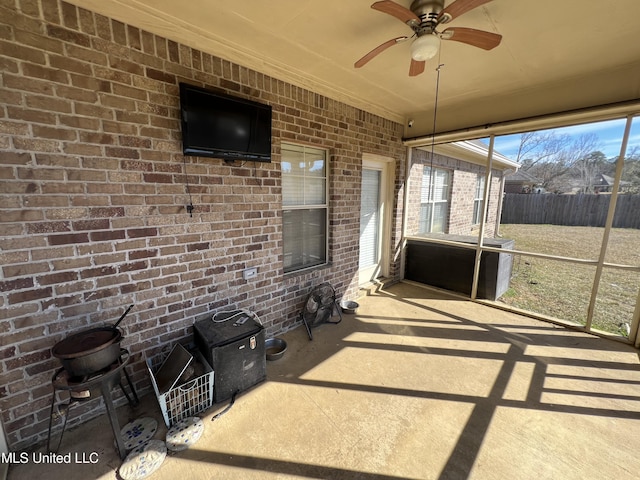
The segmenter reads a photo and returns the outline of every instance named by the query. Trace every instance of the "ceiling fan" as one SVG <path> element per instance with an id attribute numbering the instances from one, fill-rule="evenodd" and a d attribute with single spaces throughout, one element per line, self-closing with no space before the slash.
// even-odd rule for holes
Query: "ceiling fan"
<path id="1" fill-rule="evenodd" d="M 380 45 L 365 55 L 354 64 L 354 68 L 359 68 L 390 47 L 415 37 L 411 45 L 411 62 L 409 72 L 409 76 L 416 76 L 424 72 L 425 66 L 425 61 L 435 56 L 439 49 L 441 40 L 451 40 L 467 44 L 487 50 L 491 50 L 500 44 L 502 36 L 498 34 L 471 28 L 457 27 L 450 27 L 440 32 L 436 29 L 442 24 L 446 24 L 467 12 L 493 0 L 456 0 L 444 9 L 445 0 L 414 0 L 408 9 L 390 0 L 385 0 L 372 3 L 371 8 L 393 16 L 409 26 L 414 32 L 411 37 L 403 36 L 392 39 Z"/>

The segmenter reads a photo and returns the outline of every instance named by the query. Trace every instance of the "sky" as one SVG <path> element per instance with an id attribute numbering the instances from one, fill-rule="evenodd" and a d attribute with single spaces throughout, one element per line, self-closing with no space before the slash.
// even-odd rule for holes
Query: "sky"
<path id="1" fill-rule="evenodd" d="M 592 123 L 554 129 L 550 129 L 560 134 L 567 134 L 576 138 L 584 134 L 595 133 L 598 137 L 598 145 L 597 149 L 604 153 L 607 158 L 617 157 L 619 154 L 626 121 L 626 118 L 608 121 Z M 494 147 L 496 151 L 509 158 L 515 160 L 520 142 L 520 134 L 496 136 Z M 636 117 L 632 125 L 627 150 L 628 154 L 633 146 L 640 146 L 640 117 Z M 488 139 L 481 139 L 488 145 Z"/>

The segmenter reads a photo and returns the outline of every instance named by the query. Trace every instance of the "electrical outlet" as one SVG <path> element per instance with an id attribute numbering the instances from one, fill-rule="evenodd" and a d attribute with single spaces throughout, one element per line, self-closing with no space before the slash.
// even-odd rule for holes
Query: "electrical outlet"
<path id="1" fill-rule="evenodd" d="M 251 267 L 253 268 L 248 268 L 244 270 L 243 271 L 243 278 L 244 280 L 248 280 L 253 278 L 257 276 L 257 268 L 255 267 Z"/>

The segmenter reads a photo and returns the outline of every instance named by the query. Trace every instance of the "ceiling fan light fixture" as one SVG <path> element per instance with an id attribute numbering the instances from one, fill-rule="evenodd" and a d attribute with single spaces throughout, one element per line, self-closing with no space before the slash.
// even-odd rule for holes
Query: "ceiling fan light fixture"
<path id="1" fill-rule="evenodd" d="M 440 37 L 434 34 L 425 34 L 415 39 L 411 45 L 411 55 L 414 61 L 425 61 L 431 59 L 437 54 L 440 47 Z"/>

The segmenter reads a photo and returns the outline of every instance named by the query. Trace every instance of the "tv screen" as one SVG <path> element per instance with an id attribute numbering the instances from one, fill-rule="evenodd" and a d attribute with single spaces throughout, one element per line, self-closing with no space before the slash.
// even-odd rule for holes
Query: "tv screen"
<path id="1" fill-rule="evenodd" d="M 271 106 L 219 93 L 206 89 L 180 83 L 180 95 L 183 151 L 185 155 L 221 158 L 227 160 L 251 160 L 265 162 L 271 162 L 271 138 L 272 110 Z"/>

